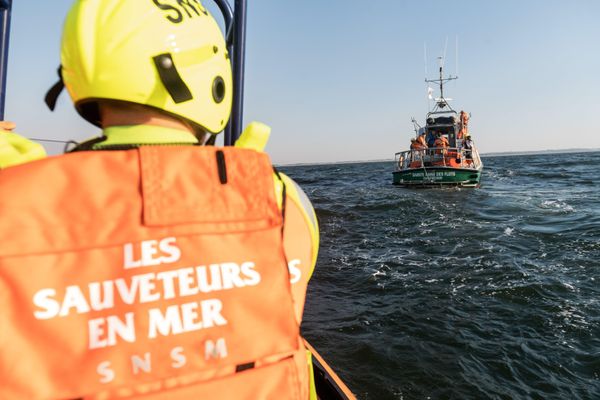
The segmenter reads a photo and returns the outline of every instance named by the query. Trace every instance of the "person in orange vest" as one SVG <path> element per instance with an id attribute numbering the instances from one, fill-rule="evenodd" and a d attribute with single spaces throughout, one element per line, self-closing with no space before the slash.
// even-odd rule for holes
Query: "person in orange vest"
<path id="1" fill-rule="evenodd" d="M 457 135 L 457 139 L 462 139 L 464 136 L 465 138 L 468 133 L 468 126 L 469 116 L 464 110 L 460 110 L 460 129 Z"/>
<path id="2" fill-rule="evenodd" d="M 200 2 L 186 3 L 185 10 L 157 3 L 114 0 L 76 0 L 64 24 L 61 54 L 61 82 L 50 91 L 47 100 L 52 106 L 64 83 L 81 117 L 102 128 L 102 135 L 80 144 L 66 155 L 45 158 L 42 147 L 12 132 L 14 125 L 5 121 L 0 138 L 0 279 L 4 294 L 0 319 L 0 399 L 102 398 L 155 399 L 217 398 L 222 399 L 315 399 L 311 359 L 299 332 L 308 281 L 315 266 L 320 235 L 313 207 L 301 188 L 285 175 L 274 172 L 267 155 L 262 152 L 270 128 L 260 124 L 250 124 L 233 148 L 202 146 L 209 136 L 223 130 L 229 118 L 232 98 L 231 68 L 225 41 L 217 23 Z"/>
<path id="3" fill-rule="evenodd" d="M 423 150 L 427 150 L 427 146 L 422 144 L 420 137 L 418 138 L 412 138 L 411 140 L 411 144 L 410 149 L 413 150 L 410 155 L 410 157 L 411 163 L 415 162 L 419 162 L 420 163 L 424 154 L 423 155 Z"/>
<path id="4" fill-rule="evenodd" d="M 422 144 L 422 142 L 417 138 L 411 138 L 411 144 L 410 149 L 413 150 L 423 150 L 427 149 L 427 145 Z"/>
<path id="5" fill-rule="evenodd" d="M 410 149 L 413 150 L 420 150 L 421 148 L 421 146 L 419 142 L 417 142 L 417 139 L 413 138 L 411 138 L 411 142 Z"/>
<path id="6" fill-rule="evenodd" d="M 438 132 L 437 137 L 434 143 L 434 147 L 438 149 L 437 151 L 436 149 L 436 154 L 445 154 L 446 150 L 449 146 L 449 144 L 448 139 L 441 134 L 441 132 Z"/>
<path id="7" fill-rule="evenodd" d="M 426 140 L 426 132 L 424 131 L 420 133 L 417 139 L 417 141 L 421 144 L 424 149 L 428 148 Z"/>

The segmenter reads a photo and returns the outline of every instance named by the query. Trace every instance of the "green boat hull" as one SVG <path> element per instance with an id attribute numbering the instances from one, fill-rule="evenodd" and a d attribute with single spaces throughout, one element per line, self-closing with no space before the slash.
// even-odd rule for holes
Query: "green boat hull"
<path id="1" fill-rule="evenodd" d="M 448 186 L 471 187 L 480 187 L 481 170 L 455 168 L 449 167 L 427 167 L 425 168 L 417 168 L 398 171 L 393 172 L 393 184 L 410 187 L 435 187 Z"/>

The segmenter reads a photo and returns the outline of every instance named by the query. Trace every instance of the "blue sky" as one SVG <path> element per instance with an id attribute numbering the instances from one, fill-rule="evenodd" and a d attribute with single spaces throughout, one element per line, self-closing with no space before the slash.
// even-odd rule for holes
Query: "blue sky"
<path id="1" fill-rule="evenodd" d="M 272 125 L 273 131 L 267 150 L 276 163 L 309 163 L 393 158 L 394 152 L 406 149 L 412 134 L 411 116 L 422 122 L 428 107 L 426 95 L 424 47 L 427 43 L 429 76 L 435 77 L 436 57 L 442 54 L 447 37 L 446 70 L 456 75 L 455 38 L 459 41 L 458 80 L 449 84 L 446 93 L 455 107 L 472 112 L 471 133 L 481 152 L 516 151 L 574 148 L 600 148 L 600 130 L 595 122 L 600 103 L 600 54 L 597 43 L 600 38 L 600 2 L 593 0 L 466 1 L 332 0 L 249 0 L 245 122 L 256 120 Z M 62 23 L 71 0 L 16 0 L 13 9 L 6 117 L 18 123 L 18 132 L 30 137 L 64 140 L 81 140 L 97 133 L 95 128 L 79 118 L 64 92 L 56 112 L 47 111 L 43 102 L 44 93 L 56 80 Z M 43 143 L 53 153 L 60 147 Z M 204 1 L 210 10 L 216 10 L 210 1 Z"/>

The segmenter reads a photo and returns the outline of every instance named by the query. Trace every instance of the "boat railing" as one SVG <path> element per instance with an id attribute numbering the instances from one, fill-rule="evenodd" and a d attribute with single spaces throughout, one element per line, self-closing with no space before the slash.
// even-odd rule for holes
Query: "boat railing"
<path id="1" fill-rule="evenodd" d="M 401 170 L 418 168 L 437 167 L 464 168 L 476 170 L 480 168 L 482 164 L 479 154 L 476 149 L 457 148 L 447 147 L 436 147 L 418 150 L 411 150 L 395 153 L 396 170 Z"/>

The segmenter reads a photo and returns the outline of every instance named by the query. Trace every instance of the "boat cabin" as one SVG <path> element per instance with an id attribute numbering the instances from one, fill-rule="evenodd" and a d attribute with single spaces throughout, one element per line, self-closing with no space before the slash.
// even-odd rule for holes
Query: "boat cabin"
<path id="1" fill-rule="evenodd" d="M 427 141 L 431 137 L 435 138 L 436 134 L 440 133 L 448 139 L 450 147 L 460 147 L 462 140 L 458 140 L 457 136 L 460 129 L 460 120 L 458 115 L 453 109 L 452 111 L 436 112 L 428 113 L 427 116 L 425 129 Z"/>

